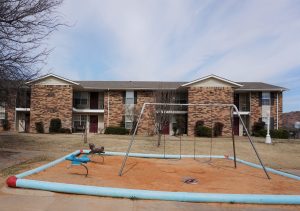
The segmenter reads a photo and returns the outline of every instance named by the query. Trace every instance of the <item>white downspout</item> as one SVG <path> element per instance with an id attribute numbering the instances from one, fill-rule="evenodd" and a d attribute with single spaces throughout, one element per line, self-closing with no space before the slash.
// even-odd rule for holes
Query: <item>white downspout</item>
<path id="1" fill-rule="evenodd" d="M 276 108 L 276 114 L 277 112 L 276 116 L 277 115 L 276 119 L 277 117 L 276 126 L 277 131 L 279 127 L 279 118 L 278 120 L 279 115 L 278 113 L 279 103 L 278 96 L 279 96 L 277 91 L 277 95 Z"/>
<path id="2" fill-rule="evenodd" d="M 109 112 L 110 106 L 109 99 L 110 101 L 109 96 L 109 87 L 108 90 L 108 100 L 107 105 L 108 109 L 107 120 L 107 127 L 109 127 Z"/>

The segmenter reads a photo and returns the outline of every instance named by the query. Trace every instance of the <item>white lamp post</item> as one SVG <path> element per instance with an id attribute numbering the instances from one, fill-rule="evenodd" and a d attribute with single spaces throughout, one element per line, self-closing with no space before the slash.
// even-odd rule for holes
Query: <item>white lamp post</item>
<path id="1" fill-rule="evenodd" d="M 267 133 L 265 143 L 270 144 L 272 144 L 272 142 L 270 134 L 270 114 L 268 111 L 267 116 Z"/>

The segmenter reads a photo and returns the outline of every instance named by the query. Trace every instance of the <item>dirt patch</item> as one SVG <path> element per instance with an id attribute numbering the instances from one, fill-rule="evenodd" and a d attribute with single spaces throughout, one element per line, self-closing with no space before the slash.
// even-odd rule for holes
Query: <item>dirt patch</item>
<path id="1" fill-rule="evenodd" d="M 6 158 L 5 159 L 9 158 L 9 157 L 20 153 L 18 152 L 4 151 L 0 151 L 0 159 Z"/>
<path id="2" fill-rule="evenodd" d="M 268 180 L 261 169 L 256 169 L 239 163 L 236 170 L 233 166 L 233 161 L 222 159 L 214 159 L 209 162 L 208 159 L 183 159 L 179 160 L 173 159 L 156 159 L 134 158 L 129 158 L 122 177 L 118 176 L 118 172 L 122 162 L 123 157 L 117 156 L 106 156 L 103 165 L 100 157 L 95 156 L 91 159 L 95 162 L 88 163 L 89 173 L 88 177 L 84 176 L 86 170 L 80 166 L 74 166 L 68 170 L 70 162 L 66 161 L 37 174 L 26 177 L 29 179 L 76 184 L 137 189 L 171 191 L 194 192 L 225 193 L 264 194 L 300 194 L 300 182 L 292 179 L 272 174 L 270 174 L 272 179 Z M 186 177 L 191 177 L 197 179 L 197 184 L 187 184 L 181 181 Z"/>

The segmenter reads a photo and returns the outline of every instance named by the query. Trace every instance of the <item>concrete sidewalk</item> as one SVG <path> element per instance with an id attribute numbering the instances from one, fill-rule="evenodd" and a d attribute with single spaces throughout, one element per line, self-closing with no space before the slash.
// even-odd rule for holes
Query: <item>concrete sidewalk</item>
<path id="1" fill-rule="evenodd" d="M 258 211 L 272 211 L 295 210 L 300 210 L 300 206 L 274 205 L 253 205 L 233 204 L 211 203 L 194 203 L 178 202 L 166 201 L 144 200 L 136 200 L 102 197 L 86 196 L 67 194 L 62 194 L 44 191 L 19 189 L 8 188 L 5 184 L 0 190 L 0 211 L 17 211 L 21 210 L 26 211 L 47 211 L 62 210 L 66 211 L 68 210 L 72 211 L 77 210 L 91 211 L 108 210 L 132 211 L 139 210 L 152 210 L 156 211 L 161 210 L 172 210 L 177 211 L 181 210 L 192 211 L 196 210 L 215 211 L 223 210 L 224 211 L 236 211 L 240 210 L 251 211 L 253 210 Z"/>

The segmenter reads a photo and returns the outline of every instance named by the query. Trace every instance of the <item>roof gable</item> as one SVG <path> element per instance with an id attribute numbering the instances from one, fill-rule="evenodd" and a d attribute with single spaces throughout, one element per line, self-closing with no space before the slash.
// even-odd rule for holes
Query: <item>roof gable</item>
<path id="1" fill-rule="evenodd" d="M 210 76 L 203 77 L 190 82 L 186 83 L 181 86 L 185 87 L 241 87 L 242 85 L 224 78 L 214 75 L 208 75 Z"/>
<path id="2" fill-rule="evenodd" d="M 49 85 L 79 85 L 79 84 L 75 82 L 62 77 L 58 76 L 54 74 L 48 74 L 46 75 L 31 81 L 30 81 L 25 84 L 32 84 Z"/>

